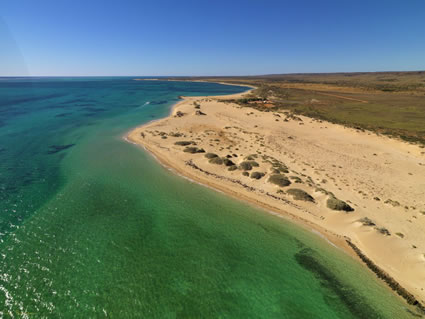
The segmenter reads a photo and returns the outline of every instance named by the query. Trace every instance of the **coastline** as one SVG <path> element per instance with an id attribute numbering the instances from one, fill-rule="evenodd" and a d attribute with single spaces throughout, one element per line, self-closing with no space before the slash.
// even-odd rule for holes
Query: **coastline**
<path id="1" fill-rule="evenodd" d="M 162 165 L 177 174 L 192 181 L 221 192 L 239 200 L 247 202 L 261 208 L 269 213 L 288 220 L 319 235 L 357 260 L 365 264 L 382 279 L 377 272 L 371 268 L 362 256 L 373 262 L 378 268 L 380 273 L 386 273 L 386 278 L 390 278 L 400 286 L 403 291 L 407 292 L 408 298 L 395 289 L 389 285 L 389 287 L 403 297 L 408 303 L 418 305 L 423 312 L 424 294 L 412 292 L 412 288 L 409 284 L 410 278 L 404 278 L 392 270 L 393 265 L 387 267 L 373 258 L 375 250 L 371 249 L 352 232 L 345 236 L 343 231 L 338 233 L 338 227 L 329 227 L 325 224 L 320 222 L 321 216 L 314 214 L 306 218 L 296 210 L 306 210 L 304 205 L 291 207 L 287 207 L 273 201 L 268 201 L 255 194 L 241 190 L 227 181 L 223 182 L 222 178 L 228 178 L 217 173 L 215 167 L 208 171 L 200 168 L 200 172 L 194 171 L 194 167 L 199 167 L 195 164 L 191 165 L 187 158 L 191 154 L 183 154 L 183 158 L 176 158 L 176 153 L 170 154 L 171 145 L 163 143 L 153 136 L 148 139 L 139 137 L 142 132 L 153 127 L 166 129 L 175 128 L 170 122 L 179 120 L 176 114 L 180 109 L 187 112 L 194 102 L 199 103 L 202 110 L 206 110 L 209 118 L 212 105 L 224 104 L 218 100 L 240 97 L 250 93 L 254 87 L 246 85 L 239 85 L 251 87 L 251 90 L 235 95 L 191 97 L 183 97 L 183 100 L 175 104 L 166 118 L 151 121 L 133 129 L 125 136 L 126 141 L 142 146 L 146 150 Z M 196 115 L 188 115 L 183 118 L 197 119 Z M 249 183 L 250 188 L 261 192 L 261 188 L 254 187 Z M 302 117 L 304 123 L 315 120 Z M 219 111 L 216 115 L 219 117 L 223 115 Z M 238 108 L 236 105 L 226 107 Z M 337 124 L 324 123 L 329 126 Z M 269 194 L 272 198 L 277 196 Z M 365 254 L 364 249 L 369 248 Z M 203 157 L 203 154 L 195 156 Z M 233 85 L 228 83 L 222 83 L 228 85 Z M 219 177 L 214 179 L 214 175 Z M 319 210 L 324 208 L 319 206 Z"/>
<path id="2" fill-rule="evenodd" d="M 213 83 L 225 85 L 234 86 L 238 86 L 251 88 L 251 89 L 251 90 L 241 93 L 242 94 L 246 94 L 253 90 L 254 89 L 258 88 L 256 86 L 247 84 L 239 84 L 233 83 L 235 84 L 225 82 L 221 82 L 202 80 L 188 80 L 168 79 L 163 79 L 157 78 L 147 79 L 139 78 L 135 78 L 134 81 L 155 81 L 174 82 L 193 82 L 198 83 L 196 82 L 203 83 Z"/>

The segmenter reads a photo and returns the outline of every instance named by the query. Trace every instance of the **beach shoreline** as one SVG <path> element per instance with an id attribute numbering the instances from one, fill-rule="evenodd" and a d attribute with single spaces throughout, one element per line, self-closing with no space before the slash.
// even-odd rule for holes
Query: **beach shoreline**
<path id="1" fill-rule="evenodd" d="M 183 132 L 187 136 L 196 130 L 193 136 L 203 141 L 195 143 L 204 147 L 205 142 L 200 135 L 209 130 L 219 132 L 218 136 L 224 137 L 223 122 L 231 125 L 236 123 L 244 129 L 248 130 L 239 120 L 239 116 L 255 112 L 246 113 L 248 110 L 220 100 L 231 99 L 236 99 L 251 93 L 254 87 L 247 85 L 241 85 L 252 89 L 239 94 L 217 96 L 185 97 L 171 108 L 170 114 L 165 118 L 144 124 L 133 129 L 124 137 L 126 141 L 141 146 L 151 154 L 161 165 L 175 173 L 194 182 L 224 193 L 232 197 L 249 203 L 270 213 L 295 223 L 303 228 L 319 235 L 363 264 L 367 264 L 359 254 L 359 252 L 374 262 L 382 272 L 399 284 L 404 290 L 409 292 L 412 303 L 424 304 L 425 294 L 419 287 L 424 284 L 424 276 L 415 268 L 413 278 L 417 275 L 422 279 L 420 283 L 412 284 L 412 276 L 403 276 L 404 269 L 393 269 L 404 265 L 394 265 L 391 261 L 385 259 L 386 250 L 380 252 L 379 248 L 387 244 L 381 234 L 373 234 L 356 224 L 352 230 L 354 222 L 351 214 L 337 213 L 342 215 L 335 218 L 331 213 L 325 216 L 320 213 L 324 209 L 320 203 L 318 208 L 307 214 L 305 212 L 312 208 L 307 205 L 287 205 L 293 202 L 285 199 L 283 203 L 277 200 L 273 201 L 274 197 L 278 198 L 268 190 L 269 185 L 247 182 L 247 186 L 255 191 L 248 192 L 229 180 L 235 180 L 234 176 L 229 173 L 220 171 L 215 167 L 209 167 L 205 161 L 199 160 L 203 155 L 186 154 L 180 150 L 171 143 L 185 138 L 171 138 L 170 135 L 164 139 L 159 134 L 153 133 L 149 136 L 147 132 L 155 129 L 165 131 L 169 134 L 175 131 Z M 340 130 L 347 130 L 337 125 L 320 121 L 321 126 L 336 126 Z M 206 112 L 206 116 L 199 115 L 193 107 L 195 102 L 201 111 Z M 266 119 L 264 127 L 266 136 L 269 129 L 268 124 L 272 125 L 271 119 Z M 317 122 L 313 119 L 302 117 L 303 126 L 307 126 L 307 122 Z M 291 131 L 292 138 L 297 139 L 306 137 L 294 135 L 299 131 Z M 316 127 L 312 127 L 313 134 L 322 133 Z M 250 125 L 251 130 L 255 127 L 256 134 L 261 130 L 255 125 Z M 256 112 L 254 117 L 264 117 L 267 115 Z M 368 246 L 373 240 L 377 240 L 380 244 Z M 329 224 L 322 221 L 336 219 Z M 217 152 L 220 147 L 215 145 L 213 150 Z M 235 113 L 234 117 L 226 117 L 231 113 Z M 178 112 L 185 114 L 181 117 L 177 116 Z M 405 250 L 405 247 L 399 247 L 398 251 Z M 264 199 L 264 193 L 271 199 Z M 197 163 L 192 162 L 196 157 Z M 237 134 L 246 134 L 241 131 Z M 404 143 L 399 141 L 393 141 L 397 143 Z M 272 120 L 277 120 L 271 115 Z M 249 144 L 254 141 L 250 139 Z M 228 85 L 234 84 L 222 83 Z"/>

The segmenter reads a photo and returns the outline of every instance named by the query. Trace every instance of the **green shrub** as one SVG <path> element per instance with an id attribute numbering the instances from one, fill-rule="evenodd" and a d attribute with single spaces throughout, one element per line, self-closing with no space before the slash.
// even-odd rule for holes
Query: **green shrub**
<path id="1" fill-rule="evenodd" d="M 290 185 L 291 183 L 287 177 L 283 175 L 277 174 L 275 174 L 270 176 L 268 181 L 273 184 L 277 185 L 281 187 L 285 187 Z"/>
<path id="2" fill-rule="evenodd" d="M 320 188 L 316 188 L 315 190 L 316 192 L 320 192 L 326 195 L 334 196 L 333 195 L 333 193 L 328 191 L 324 189 L 319 187 Z"/>
<path id="3" fill-rule="evenodd" d="M 359 222 L 360 222 L 365 226 L 374 226 L 376 225 L 372 220 L 367 217 L 364 217 L 360 219 Z"/>
<path id="4" fill-rule="evenodd" d="M 249 173 L 245 171 L 241 173 L 243 174 L 241 175 L 245 176 L 249 176 Z"/>
<path id="5" fill-rule="evenodd" d="M 287 166 L 282 166 L 278 167 L 279 172 L 282 173 L 289 173 L 289 170 L 285 167 Z"/>
<path id="6" fill-rule="evenodd" d="M 281 162 L 277 160 L 273 160 L 272 166 L 274 166 L 272 167 L 282 173 L 289 173 L 288 167 L 284 164 Z"/>
<path id="7" fill-rule="evenodd" d="M 222 158 L 223 162 L 225 166 L 234 166 L 235 164 L 234 162 L 227 158 Z"/>
<path id="8" fill-rule="evenodd" d="M 185 146 L 190 145 L 194 143 L 193 141 L 177 141 L 173 144 L 181 146 Z"/>
<path id="9" fill-rule="evenodd" d="M 265 174 L 266 173 L 260 172 L 252 172 L 250 176 L 251 178 L 256 179 L 257 179 L 257 180 L 262 178 Z"/>
<path id="10" fill-rule="evenodd" d="M 300 179 L 298 176 L 290 176 L 289 178 L 295 182 L 293 183 L 302 183 L 301 177 Z"/>
<path id="11" fill-rule="evenodd" d="M 384 227 L 375 227 L 376 230 L 380 233 L 387 236 L 391 236 L 391 232 L 390 234 L 389 230 Z"/>
<path id="12" fill-rule="evenodd" d="M 314 198 L 306 192 L 300 189 L 294 189 L 296 188 L 287 190 L 287 193 L 292 196 L 296 200 L 300 200 L 305 201 L 314 202 Z"/>
<path id="13" fill-rule="evenodd" d="M 241 169 L 246 171 L 248 170 L 252 170 L 252 165 L 248 162 L 250 161 L 244 161 L 240 163 L 239 166 Z"/>
<path id="14" fill-rule="evenodd" d="M 383 203 L 388 204 L 389 204 L 393 206 L 393 207 L 397 207 L 401 205 L 400 204 L 398 201 L 395 201 L 391 199 L 388 199 Z"/>
<path id="15" fill-rule="evenodd" d="M 172 132 L 168 134 L 173 137 L 181 137 L 183 134 L 176 132 L 178 133 Z"/>
<path id="16" fill-rule="evenodd" d="M 259 163 L 255 161 L 251 161 L 253 160 L 249 161 L 249 163 L 250 163 L 252 167 L 259 167 Z"/>
<path id="17" fill-rule="evenodd" d="M 219 157 L 214 157 L 210 159 L 209 158 L 209 163 L 214 164 L 221 165 L 223 164 L 223 160 Z"/>
<path id="18" fill-rule="evenodd" d="M 233 165 L 229 167 L 228 170 L 229 171 L 233 171 L 237 170 L 237 166 L 235 165 Z"/>
<path id="19" fill-rule="evenodd" d="M 244 170 L 250 170 L 254 167 L 259 167 L 259 164 L 255 161 L 244 161 L 239 164 L 241 169 Z"/>
<path id="20" fill-rule="evenodd" d="M 205 156 L 206 158 L 210 159 L 218 157 L 218 155 L 213 153 L 206 153 Z"/>
<path id="21" fill-rule="evenodd" d="M 182 151 L 193 154 L 196 153 L 204 153 L 205 151 L 204 149 L 196 147 L 187 147 Z"/>
<path id="22" fill-rule="evenodd" d="M 354 211 L 354 209 L 349 205 L 345 202 L 336 198 L 332 196 L 328 198 L 327 203 L 327 207 L 333 210 L 349 212 Z"/>

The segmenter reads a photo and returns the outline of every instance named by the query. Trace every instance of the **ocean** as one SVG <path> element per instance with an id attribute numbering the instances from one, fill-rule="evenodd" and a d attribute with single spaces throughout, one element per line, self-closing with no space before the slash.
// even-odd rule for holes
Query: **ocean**
<path id="1" fill-rule="evenodd" d="M 239 93 L 247 88 L 210 83 L 155 81 L 136 81 L 128 77 L 82 78 L 0 78 L 0 318 L 383 318 L 410 318 L 410 309 L 365 267 L 317 235 L 276 216 L 175 175 L 157 163 L 154 158 L 141 148 L 122 139 L 131 128 L 168 115 L 179 96 L 217 95 Z"/>

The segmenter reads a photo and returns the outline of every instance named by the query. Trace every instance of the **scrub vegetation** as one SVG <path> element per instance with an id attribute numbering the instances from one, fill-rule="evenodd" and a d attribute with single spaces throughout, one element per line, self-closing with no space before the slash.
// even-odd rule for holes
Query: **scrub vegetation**
<path id="1" fill-rule="evenodd" d="M 425 106 L 423 102 L 425 95 L 425 71 L 408 72 L 346 73 L 311 74 L 298 74 L 240 77 L 225 77 L 201 78 L 204 80 L 225 82 L 239 84 L 250 84 L 257 87 L 251 97 L 236 101 L 242 106 L 255 108 L 259 110 L 276 112 L 288 111 L 292 114 L 299 114 L 340 124 L 362 130 L 369 130 L 379 134 L 394 136 L 410 142 L 425 144 Z"/>

